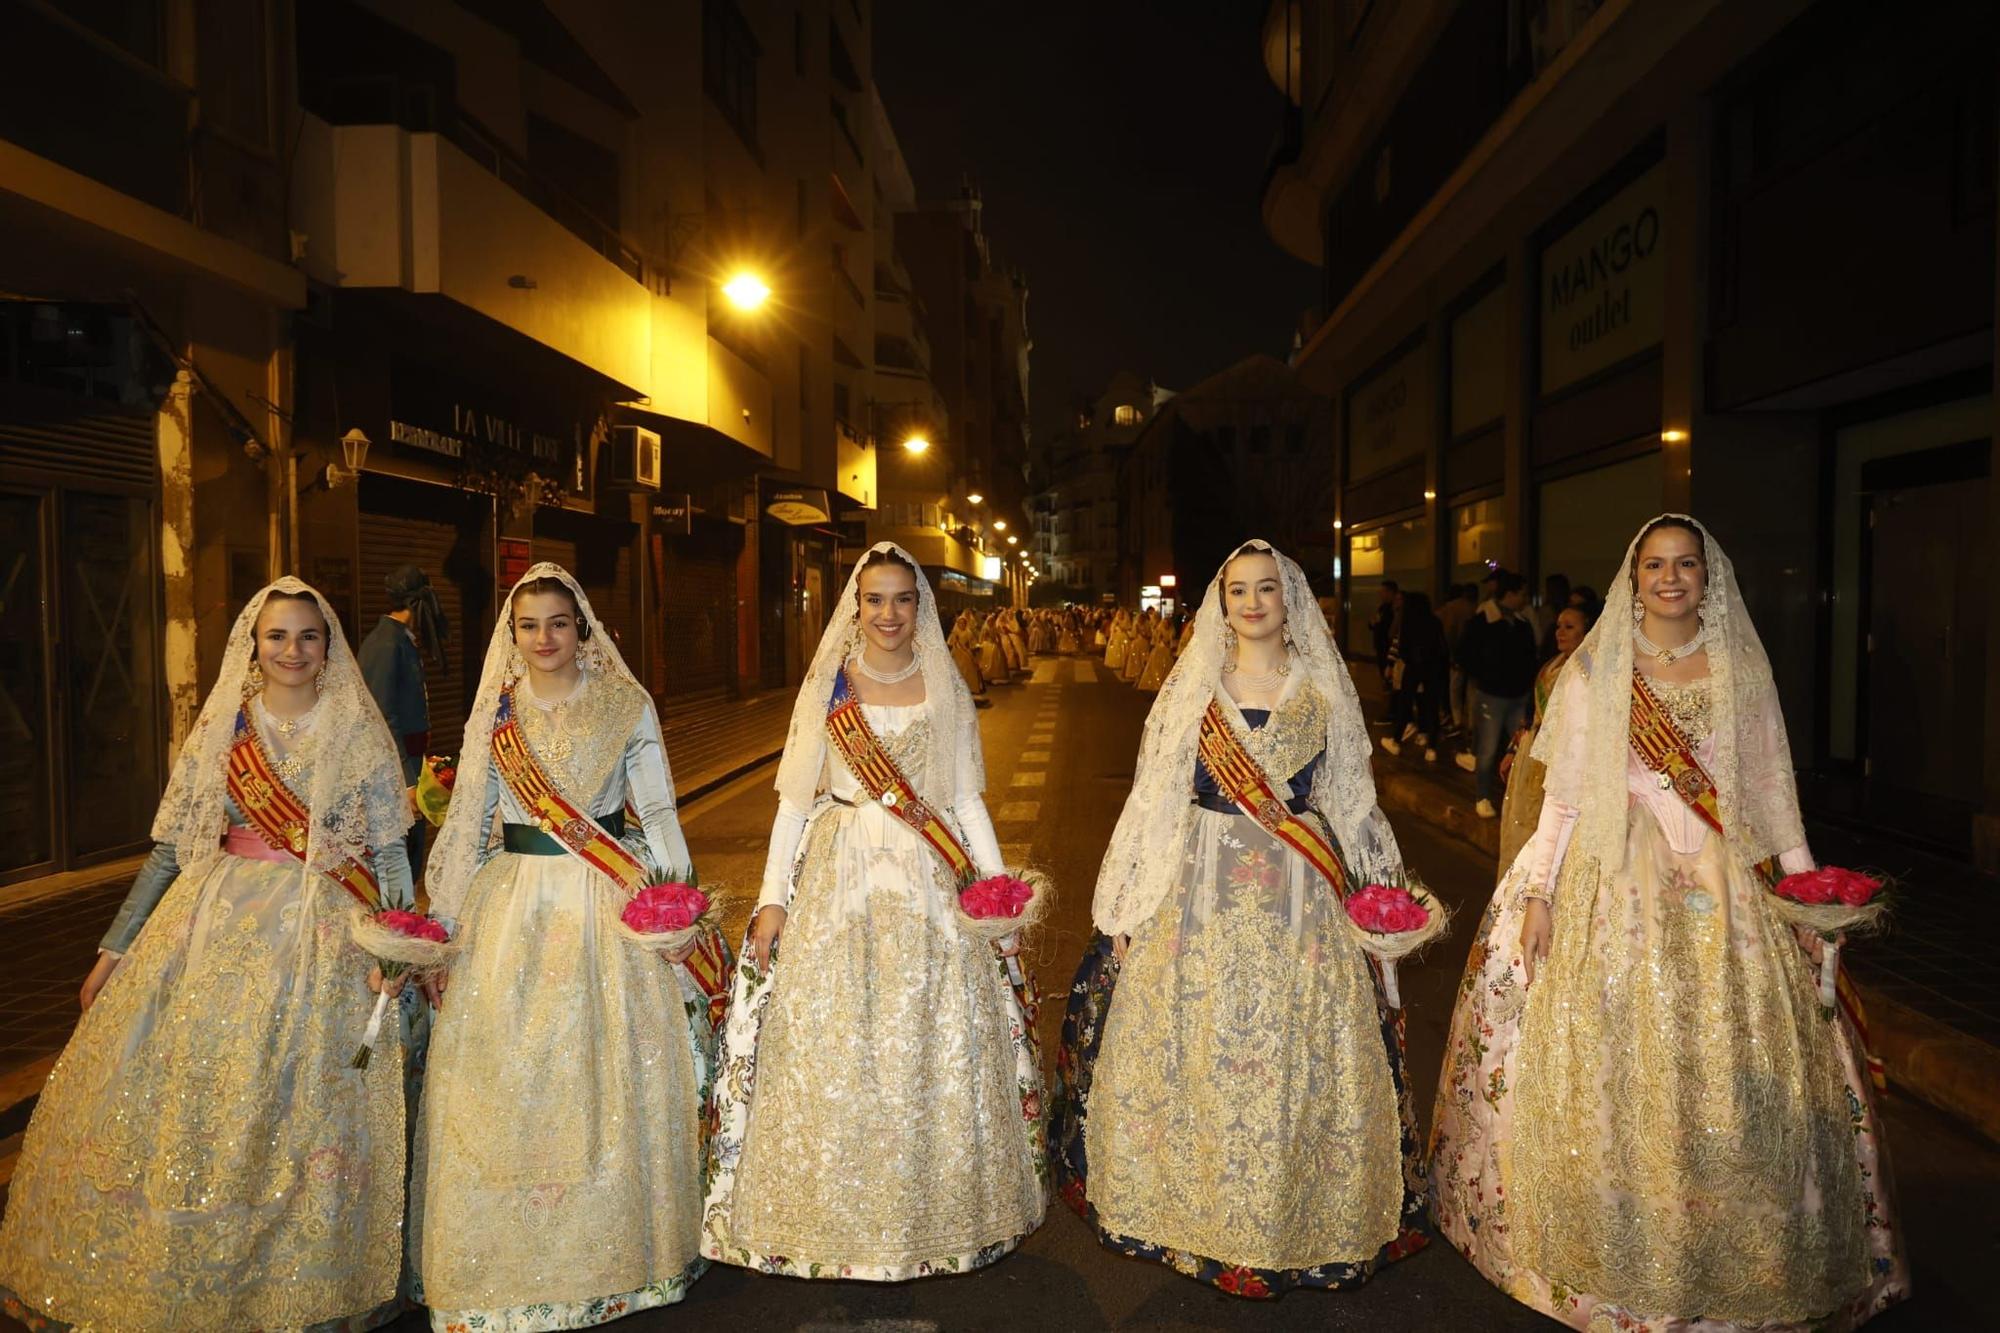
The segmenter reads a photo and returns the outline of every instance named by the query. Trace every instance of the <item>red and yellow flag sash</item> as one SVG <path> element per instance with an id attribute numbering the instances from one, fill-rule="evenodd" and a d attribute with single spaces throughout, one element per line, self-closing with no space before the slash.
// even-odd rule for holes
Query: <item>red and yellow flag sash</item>
<path id="1" fill-rule="evenodd" d="M 1675 791 L 1691 810 L 1718 834 L 1724 833 L 1715 783 L 1696 757 L 1692 745 L 1667 713 L 1641 673 L 1634 671 L 1630 723 L 1630 745 L 1663 789 Z"/>
<path id="2" fill-rule="evenodd" d="M 1272 782 L 1246 750 L 1225 718 L 1220 700 L 1211 699 L 1200 726 L 1198 745 L 1200 757 L 1223 793 L 1266 831 L 1299 852 L 1332 887 L 1337 900 L 1344 900 L 1347 890 L 1347 875 L 1336 851 L 1320 828 L 1294 814 L 1276 791 Z"/>
<path id="3" fill-rule="evenodd" d="M 515 712 L 512 686 L 502 691 L 490 744 L 496 770 L 515 798 L 545 832 L 583 863 L 605 875 L 629 898 L 647 887 L 648 872 L 632 853 L 591 816 L 568 799 L 547 776 L 530 749 Z M 730 987 L 729 953 L 716 928 L 703 929 L 694 950 L 682 963 L 708 1000 L 711 1022 L 719 1025 Z"/>
<path id="4" fill-rule="evenodd" d="M 922 799 L 868 725 L 843 667 L 837 671 L 825 721 L 829 743 L 867 793 L 913 830 L 943 859 L 961 887 L 976 878 L 977 873 L 968 853 L 938 815 Z"/>
<path id="5" fill-rule="evenodd" d="M 277 774 L 245 709 L 238 712 L 233 742 L 226 754 L 226 781 L 228 793 L 252 829 L 270 846 L 304 863 L 311 821 L 310 809 Z M 348 858 L 343 864 L 324 873 L 371 913 L 382 909 L 380 886 L 374 873 L 358 859 Z"/>

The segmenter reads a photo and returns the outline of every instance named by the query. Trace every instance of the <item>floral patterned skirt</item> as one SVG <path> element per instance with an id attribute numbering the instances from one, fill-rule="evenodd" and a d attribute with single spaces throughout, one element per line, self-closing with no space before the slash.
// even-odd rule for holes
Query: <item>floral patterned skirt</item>
<path id="1" fill-rule="evenodd" d="M 1272 1297 L 1296 1287 L 1348 1288 L 1426 1244 L 1424 1190 L 1397 1015 L 1381 1007 L 1372 970 L 1348 937 L 1332 895 L 1302 861 L 1247 819 L 1205 812 L 1198 817 L 1182 887 L 1138 933 L 1121 968 L 1106 937 L 1096 936 L 1072 984 L 1059 1053 L 1050 1136 L 1059 1193 L 1114 1251 L 1163 1263 L 1236 1296 Z"/>

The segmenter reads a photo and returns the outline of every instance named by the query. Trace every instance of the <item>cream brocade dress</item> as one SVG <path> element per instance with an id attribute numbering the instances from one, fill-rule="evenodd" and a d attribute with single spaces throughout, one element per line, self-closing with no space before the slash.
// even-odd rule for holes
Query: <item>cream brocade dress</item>
<path id="1" fill-rule="evenodd" d="M 375 1000 L 366 983 L 373 962 L 350 938 L 359 907 L 346 891 L 303 865 L 222 854 L 177 876 L 71 1038 L 40 1095 L 0 1226 L 0 1283 L 53 1321 L 98 1330 L 155 1331 L 364 1326 L 392 1317 L 402 1256 L 405 1143 L 401 1045 L 391 1034 L 379 1042 L 367 1070 L 350 1069 Z M 295 792 L 311 786 L 310 743 L 290 752 L 257 702 L 251 709 L 267 752 Z M 410 881 L 399 843 L 378 868 L 389 905 L 408 906 Z M 171 847 L 154 855 L 171 874 Z"/>
<path id="2" fill-rule="evenodd" d="M 700 1112 L 710 1065 L 706 1001 L 682 968 L 628 942 L 618 931 L 624 896 L 610 880 L 573 856 L 498 852 L 485 862 L 466 895 L 457 932 L 464 945 L 434 1027 L 412 1187 L 413 1249 L 434 1328 L 517 1333 L 583 1327 L 680 1299 L 703 1266 L 698 1254 L 701 1178 Z M 519 725 L 544 772 L 572 802 L 602 819 L 633 800 L 647 831 L 621 840 L 655 874 L 686 868 L 686 852 L 668 791 L 657 723 L 641 690 L 615 677 L 587 677 L 582 693 L 559 711 L 517 688 Z M 489 766 L 484 824 L 534 822 Z"/>
<path id="3" fill-rule="evenodd" d="M 1362 1275 L 1402 1233 L 1405 1198 L 1422 1195 L 1414 1154 L 1404 1161 L 1405 1113 L 1392 1072 L 1375 977 L 1332 890 L 1306 860 L 1245 815 L 1201 808 L 1194 812 L 1175 889 L 1132 938 L 1106 1019 L 1084 1118 L 1089 1200 L 1101 1231 L 1141 1246 L 1281 1274 L 1329 1267 L 1358 1272 L 1304 1278 L 1313 1285 L 1340 1285 Z M 1268 774 L 1300 774 L 1321 757 L 1326 735 L 1326 703 L 1309 684 L 1296 689 L 1247 740 L 1249 753 Z"/>
<path id="4" fill-rule="evenodd" d="M 1505 1292 L 1576 1327 L 1627 1330 L 1849 1328 L 1903 1295 L 1907 1280 L 1871 1090 L 1851 1026 L 1819 1010 L 1815 969 L 1775 910 L 1762 880 L 1628 752 L 1628 824 L 1622 864 L 1607 873 L 1572 849 L 1556 871 L 1551 951 L 1531 988 L 1522 983 L 1519 937 L 1532 844 L 1499 885 L 1470 954 L 1449 1038 L 1433 1128 L 1431 1167 L 1440 1227 Z M 1707 766 L 1714 762 L 1709 682 L 1652 682 L 1654 691 Z"/>
<path id="5" fill-rule="evenodd" d="M 721 1055 L 704 1249 L 709 1256 L 767 1273 L 891 1281 L 978 1268 L 1007 1254 L 1045 1215 L 1046 1186 L 1040 1069 L 1016 996 L 991 945 L 957 930 L 954 882 L 940 857 L 909 827 L 869 797 L 836 757 L 827 766 L 827 791 L 804 829 L 785 926 L 770 970 L 760 972 L 747 948 L 740 962 Z M 930 705 L 866 705 L 863 714 L 891 757 L 934 811 L 950 807 L 934 798 L 951 784 L 950 764 L 939 764 Z"/>

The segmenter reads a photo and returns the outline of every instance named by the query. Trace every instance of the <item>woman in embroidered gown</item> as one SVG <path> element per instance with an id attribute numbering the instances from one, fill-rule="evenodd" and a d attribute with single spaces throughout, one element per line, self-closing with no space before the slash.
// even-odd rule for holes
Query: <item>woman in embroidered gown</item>
<path id="1" fill-rule="evenodd" d="M 1120 610 L 1114 616 L 1108 631 L 1104 657 L 1104 665 L 1114 673 L 1122 670 L 1130 643 L 1132 628 L 1131 617 L 1127 611 Z"/>
<path id="2" fill-rule="evenodd" d="M 350 940 L 362 892 L 378 893 L 381 907 L 409 907 L 411 895 L 403 835 L 410 818 L 398 753 L 331 609 L 310 587 L 288 576 L 259 592 L 234 622 L 218 679 L 184 744 L 151 832 L 156 842 L 112 928 L 83 995 L 85 1013 L 39 1098 L 0 1227 L 0 1309 L 32 1326 L 143 1330 L 369 1327 L 393 1317 L 402 1252 L 404 1109 L 400 1049 L 384 1040 L 366 1070 L 349 1068 L 371 1014 L 371 959 Z"/>
<path id="3" fill-rule="evenodd" d="M 1424 1202 L 1398 1026 L 1333 888 L 1309 860 L 1226 797 L 1197 753 L 1205 715 L 1214 715 L 1342 867 L 1350 887 L 1401 875 L 1401 854 L 1376 802 L 1360 703 L 1298 566 L 1261 541 L 1240 547 L 1209 587 L 1190 640 L 1149 714 L 1134 784 L 1100 873 L 1093 914 L 1099 932 L 1077 973 L 1064 1025 L 1053 1128 L 1060 1192 L 1114 1251 L 1155 1260 L 1239 1296 L 1272 1297 L 1295 1287 L 1348 1288 L 1421 1245 Z"/>
<path id="4" fill-rule="evenodd" d="M 1907 1278 L 1862 1043 L 1849 1019 L 1820 1012 L 1810 949 L 1775 912 L 1761 865 L 1775 856 L 1786 873 L 1811 868 L 1771 669 L 1723 551 L 1695 521 L 1671 514 L 1650 522 L 1633 542 L 1599 620 L 1562 673 L 1533 753 L 1546 764 L 1545 802 L 1535 835 L 1503 876 L 1471 951 L 1449 1037 L 1432 1132 L 1431 1169 L 1439 1225 L 1491 1280 L 1515 1298 L 1580 1329 L 1849 1329 L 1907 1294 Z M 1669 753 L 1693 762 L 1685 795 L 1656 771 Z M 1634 711 L 1651 699 L 1660 706 L 1637 734 Z"/>
<path id="5" fill-rule="evenodd" d="M 1545 767 L 1532 753 L 1537 731 L 1545 720 L 1556 683 L 1562 669 L 1595 621 L 1597 612 L 1593 605 L 1570 605 L 1559 610 L 1551 633 L 1557 652 L 1539 669 L 1532 688 L 1529 725 L 1516 735 L 1503 762 L 1507 782 L 1501 811 L 1499 868 L 1503 871 L 1511 865 L 1534 832 L 1542 810 Z"/>
<path id="6" fill-rule="evenodd" d="M 455 919 L 462 948 L 433 1031 L 413 1185 L 414 1253 L 434 1327 L 515 1333 L 584 1327 L 680 1299 L 705 1265 L 697 1253 L 701 1188 L 701 1114 L 713 1044 L 707 985 L 720 992 L 720 953 L 707 947 L 669 962 L 620 934 L 621 909 L 638 886 L 692 874 L 655 711 L 574 579 L 557 565 L 540 563 L 513 588 L 492 638 L 466 729 L 454 800 L 427 867 L 436 912 Z"/>
<path id="7" fill-rule="evenodd" d="M 906 820 L 936 817 L 946 841 L 982 875 L 1000 871 L 1000 853 L 981 796 L 985 774 L 976 717 L 945 652 L 930 589 L 907 552 L 882 542 L 858 564 L 801 689 L 777 782 L 780 798 L 761 895 L 732 995 L 719 1074 L 703 1252 L 712 1258 L 789 1276 L 892 1281 L 977 1268 L 1004 1256 L 1043 1219 L 1046 1196 L 1041 1077 L 1032 1033 L 995 947 L 959 930 L 955 878 L 938 847 Z M 854 699 L 835 719 L 851 724 L 855 708 L 880 747 L 876 762 L 854 760 L 830 738 L 829 703 Z M 921 802 L 877 800 L 884 753 Z M 877 777 L 865 786 L 850 763 Z"/>
<path id="8" fill-rule="evenodd" d="M 1139 690 L 1145 693 L 1156 693 L 1161 687 L 1176 658 L 1179 642 L 1171 624 L 1163 618 L 1158 627 L 1145 666 L 1136 683 Z"/>

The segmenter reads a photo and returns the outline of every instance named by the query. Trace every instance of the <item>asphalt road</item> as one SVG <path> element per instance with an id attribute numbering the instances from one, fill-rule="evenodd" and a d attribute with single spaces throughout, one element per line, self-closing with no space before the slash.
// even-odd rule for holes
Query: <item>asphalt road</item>
<path id="1" fill-rule="evenodd" d="M 1064 1206 L 1053 1204 L 1043 1225 L 1015 1254 L 980 1273 L 891 1285 L 775 1278 L 724 1267 L 711 1268 L 681 1305 L 624 1319 L 619 1329 L 709 1327 L 726 1319 L 751 1326 L 798 1330 L 1235 1329 L 1509 1330 L 1559 1327 L 1502 1296 L 1448 1245 L 1436 1243 L 1352 1293 L 1295 1292 L 1275 1302 L 1246 1302 L 1221 1294 L 1154 1264 L 1114 1255 Z M 1032 681 L 993 689 L 994 706 L 981 712 L 988 778 L 987 800 L 1010 863 L 1031 862 L 1052 873 L 1061 897 L 1034 959 L 1044 992 L 1042 1048 L 1053 1054 L 1061 1019 L 1061 995 L 1089 934 L 1089 904 L 1099 860 L 1129 785 L 1149 696 L 1108 680 L 1099 664 L 1043 658 Z M 1917 1299 L 1869 1325 L 1886 1333 L 1996 1326 L 1996 1299 L 1982 1281 L 2000 1259 L 2000 1151 L 1922 1106 L 1891 1096 L 1886 1111 L 1904 1222 L 1916 1270 Z M 1470 939 L 1493 882 L 1491 863 L 1460 841 L 1408 820 L 1397 830 L 1408 860 L 1456 909 L 1463 928 L 1423 961 L 1403 968 L 1410 1069 L 1421 1117 L 1428 1119 L 1454 991 Z M 759 882 L 775 799 L 767 766 L 683 811 L 687 835 L 706 882 L 737 890 L 728 930 L 738 940 Z"/>

